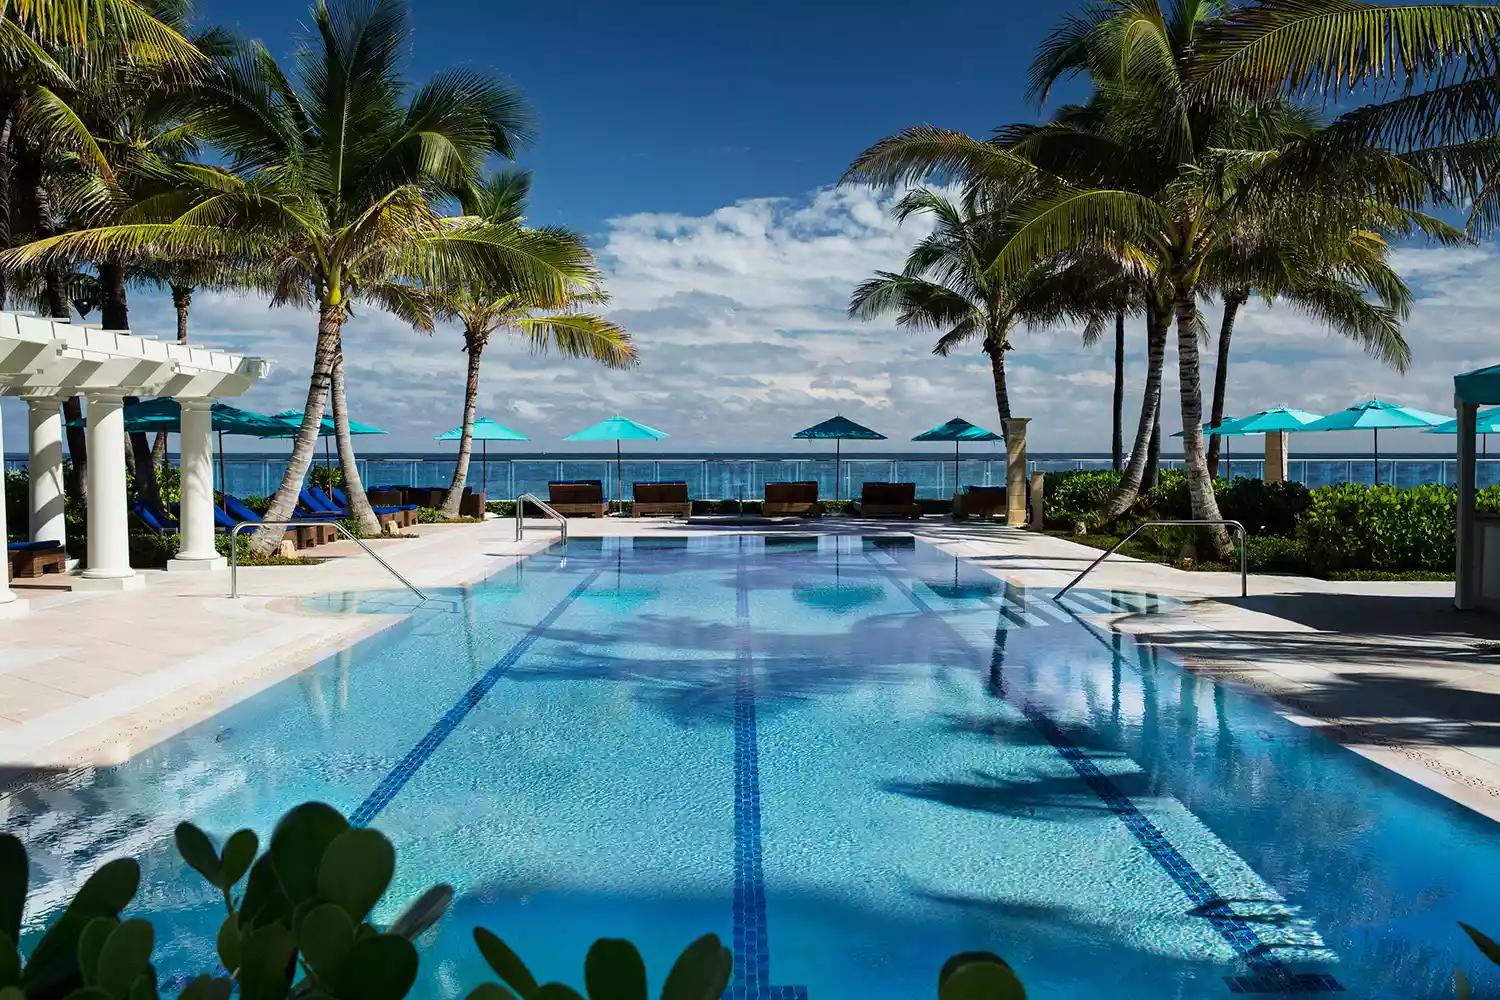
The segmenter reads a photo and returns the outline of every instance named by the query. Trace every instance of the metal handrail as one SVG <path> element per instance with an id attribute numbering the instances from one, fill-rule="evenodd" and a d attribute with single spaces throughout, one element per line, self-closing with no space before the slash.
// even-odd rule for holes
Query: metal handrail
<path id="1" fill-rule="evenodd" d="M 568 541 L 568 528 L 567 519 L 534 494 L 530 493 L 523 493 L 515 500 L 515 541 L 521 541 L 523 536 L 524 513 L 524 504 L 529 501 L 534 504 L 543 511 L 545 515 L 557 521 L 560 525 L 562 545 L 566 546 Z"/>
<path id="2" fill-rule="evenodd" d="M 1059 600 L 1088 574 L 1139 532 L 1145 528 L 1155 526 L 1200 526 L 1219 525 L 1231 527 L 1237 530 L 1239 534 L 1240 566 L 1242 590 L 1241 597 L 1248 597 L 1246 546 L 1247 533 L 1242 523 L 1231 519 L 1192 519 L 1188 520 L 1149 520 L 1138 525 L 1115 543 L 1053 597 L 1055 601 Z"/>
<path id="3" fill-rule="evenodd" d="M 257 528 L 261 526 L 333 526 L 355 543 L 394 576 L 422 602 L 426 602 L 428 597 L 381 557 L 358 536 L 336 521 L 322 520 L 264 520 L 257 522 L 240 522 L 230 531 L 231 567 L 231 598 L 238 598 L 237 578 L 238 560 L 237 538 L 240 531 L 246 528 Z"/>

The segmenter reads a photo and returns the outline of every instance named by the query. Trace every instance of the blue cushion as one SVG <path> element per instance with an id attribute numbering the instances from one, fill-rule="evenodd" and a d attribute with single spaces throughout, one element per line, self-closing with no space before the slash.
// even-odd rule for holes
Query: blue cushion
<path id="1" fill-rule="evenodd" d="M 312 487 L 302 490 L 301 495 L 303 504 L 311 509 L 328 512 L 337 511 L 338 507 L 328 496 L 324 491 L 316 487 Z"/>
<path id="2" fill-rule="evenodd" d="M 331 487 L 329 492 L 335 505 L 346 508 L 349 506 L 347 498 L 341 488 L 337 487 Z"/>
<path id="3" fill-rule="evenodd" d="M 261 517 L 246 505 L 238 498 L 232 495 L 224 494 L 225 505 L 231 517 L 239 521 L 248 521 L 254 523 L 261 521 Z"/>
<path id="4" fill-rule="evenodd" d="M 11 542 L 7 544 L 8 551 L 43 551 L 62 548 L 62 543 L 56 540 L 42 540 L 40 541 L 27 541 Z"/>

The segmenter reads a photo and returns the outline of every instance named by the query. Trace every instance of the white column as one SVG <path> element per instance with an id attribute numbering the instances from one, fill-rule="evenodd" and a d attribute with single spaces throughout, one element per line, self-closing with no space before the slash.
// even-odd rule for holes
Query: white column
<path id="1" fill-rule="evenodd" d="M 1455 400 L 1457 415 L 1457 519 L 1456 542 L 1455 606 L 1459 610 L 1474 610 L 1479 593 L 1478 576 L 1480 569 L 1478 557 L 1483 548 L 1478 536 L 1475 513 L 1476 485 L 1476 429 L 1477 405 Z"/>
<path id="2" fill-rule="evenodd" d="M 181 409 L 180 435 L 181 471 L 181 501 L 179 510 L 180 546 L 178 555 L 168 562 L 168 571 L 173 572 L 226 569 L 226 562 L 215 550 L 211 399 L 178 399 Z"/>
<path id="3" fill-rule="evenodd" d="M 129 529 L 124 454 L 125 443 L 122 394 L 88 393 L 87 398 L 87 420 L 88 478 L 87 567 L 74 583 L 74 590 L 122 590 L 141 585 L 142 581 L 129 564 Z"/>
<path id="4" fill-rule="evenodd" d="M 9 586 L 9 560 L 8 553 L 0 564 L 0 618 L 27 611 L 27 602 L 19 599 Z M 0 542 L 8 541 L 5 508 L 5 478 L 3 472 L 3 463 L 0 463 Z M 0 440 L 3 440 L 3 428 L 0 428 Z"/>
<path id="5" fill-rule="evenodd" d="M 29 487 L 29 534 L 32 541 L 56 541 L 66 546 L 65 499 L 63 473 L 63 453 L 64 431 L 60 397 L 28 397 L 29 448 L 28 453 Z"/>

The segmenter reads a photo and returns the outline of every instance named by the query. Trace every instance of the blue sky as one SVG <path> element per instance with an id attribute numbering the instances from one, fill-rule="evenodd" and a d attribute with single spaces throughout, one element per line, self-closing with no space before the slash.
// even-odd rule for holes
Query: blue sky
<path id="1" fill-rule="evenodd" d="M 643 365 L 625 374 L 534 355 L 501 340 L 486 353 L 479 412 L 532 435 L 539 449 L 568 451 L 562 436 L 618 411 L 669 431 L 664 450 L 805 450 L 789 434 L 839 411 L 885 432 L 895 444 L 954 415 L 996 423 L 987 362 L 977 351 L 936 359 L 927 343 L 884 322 L 857 323 L 844 314 L 851 288 L 876 269 L 895 269 L 923 229 L 890 220 L 891 194 L 834 186 L 858 151 L 905 125 L 928 122 L 978 133 L 1039 114 L 1023 100 L 1025 70 L 1034 47 L 1065 10 L 1055 3 L 985 4 L 952 1 L 844 3 L 555 0 L 528 4 L 417 0 L 409 73 L 414 80 L 454 64 L 502 73 L 525 92 L 539 116 L 539 139 L 519 160 L 537 175 L 531 218 L 580 228 L 599 251 L 613 299 L 610 315 L 637 336 Z M 1406 376 L 1383 368 L 1290 310 L 1254 304 L 1241 316 L 1229 386 L 1231 414 L 1283 403 L 1325 413 L 1375 395 L 1439 411 L 1451 408 L 1451 374 L 1493 362 L 1500 302 L 1500 258 L 1491 250 L 1411 247 L 1398 258 L 1419 297 L 1407 330 L 1418 360 Z M 394 431 L 370 450 L 423 450 L 459 420 L 464 360 L 454 328 L 424 337 L 374 309 L 362 309 L 345 331 L 349 392 L 355 417 Z M 1033 417 L 1031 446 L 1048 452 L 1108 449 L 1110 358 L 1103 348 L 1083 349 L 1073 329 L 1018 331 L 1010 361 L 1015 413 Z M 264 413 L 302 404 L 310 360 L 313 317 L 240 295 L 200 291 L 193 306 L 193 341 L 276 360 L 273 376 L 240 402 Z M 304 0 L 206 0 L 203 20 L 232 26 L 288 56 L 307 17 Z M 161 295 L 133 292 L 131 320 L 137 334 L 171 336 L 172 316 Z M 1368 436 L 1306 435 L 1293 449 L 1365 451 Z M 5 403 L 5 449 L 24 448 L 24 417 L 13 400 Z M 1444 447 L 1445 440 L 1405 433 L 1381 444 L 1392 450 Z M 1141 376 L 1143 337 L 1132 328 L 1128 375 Z M 1169 366 L 1165 423 L 1178 427 L 1175 376 Z M 1216 330 L 1219 307 L 1209 303 L 1205 319 Z"/>

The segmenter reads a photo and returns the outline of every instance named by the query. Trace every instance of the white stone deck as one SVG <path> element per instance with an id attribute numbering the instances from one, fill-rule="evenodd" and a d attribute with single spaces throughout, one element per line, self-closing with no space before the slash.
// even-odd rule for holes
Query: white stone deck
<path id="1" fill-rule="evenodd" d="M 1323 727 L 1353 749 L 1493 818 L 1500 819 L 1500 654 L 1476 648 L 1481 640 L 1500 639 L 1500 618 L 1453 611 L 1451 583 L 1346 584 L 1287 577 L 1251 577 L 1251 597 L 1240 599 L 1237 575 L 1190 572 L 1118 558 L 1089 577 L 1089 587 L 1153 592 L 1187 599 L 1185 607 L 1168 613 L 1098 615 L 1101 624 L 1136 634 L 1199 671 L 1274 697 L 1290 718 Z M 401 619 L 399 614 L 340 615 L 299 610 L 298 599 L 312 595 L 388 591 L 400 586 L 349 542 L 325 550 L 338 558 L 314 567 L 254 567 L 241 570 L 241 599 L 229 600 L 227 574 L 146 574 L 147 587 L 124 593 L 90 594 L 21 587 L 32 613 L 0 621 L 0 789 L 43 771 L 115 762 Z M 1022 587 L 1060 587 L 1099 553 L 1068 541 L 994 526 L 958 526 L 939 519 L 881 526 L 830 519 L 795 530 L 915 533 Z M 422 526 L 418 538 L 376 541 L 379 552 L 421 588 L 454 587 L 477 581 L 547 544 L 557 532 L 545 522 L 529 522 L 526 542 L 513 542 L 513 521 L 492 520 L 481 525 Z M 655 520 L 571 521 L 573 536 L 727 531 Z"/>

